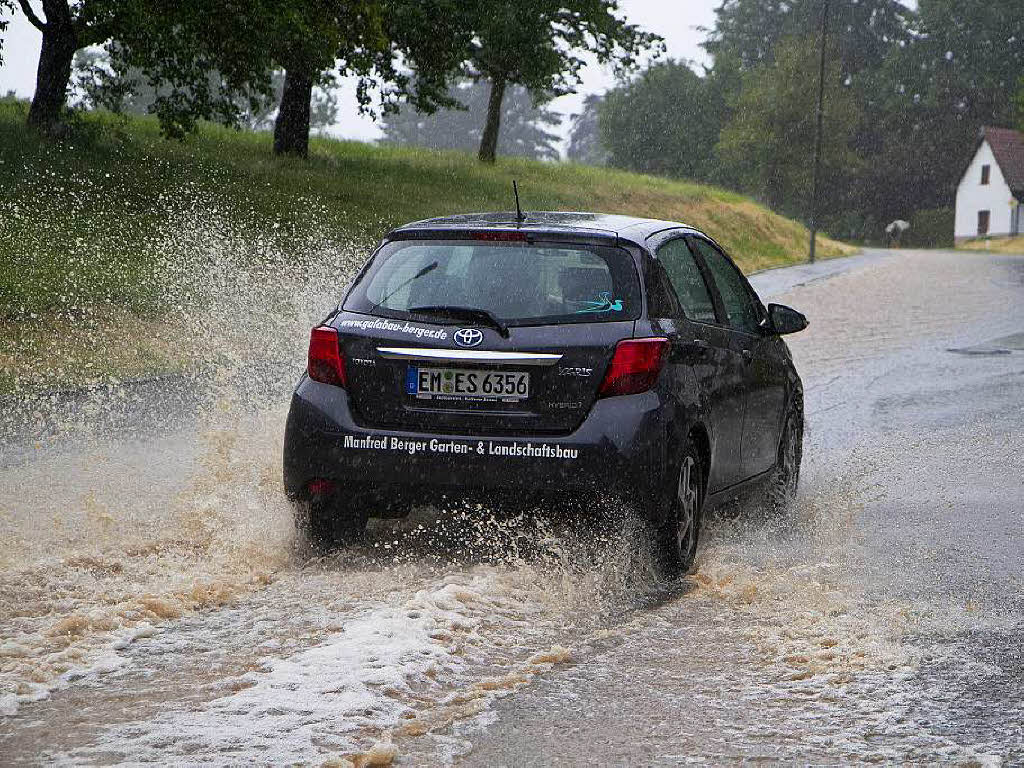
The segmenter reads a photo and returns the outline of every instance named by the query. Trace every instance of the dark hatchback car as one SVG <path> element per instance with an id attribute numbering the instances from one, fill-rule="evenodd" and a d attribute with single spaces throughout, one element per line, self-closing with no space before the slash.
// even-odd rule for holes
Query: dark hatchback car
<path id="1" fill-rule="evenodd" d="M 307 372 L 294 391 L 284 439 L 284 483 L 312 537 L 322 543 L 350 540 L 364 531 L 368 517 L 397 515 L 437 493 L 500 492 L 519 499 L 543 492 L 625 498 L 644 511 L 668 562 L 688 570 L 694 559 L 704 510 L 755 488 L 773 503 L 784 503 L 798 483 L 803 427 L 803 388 L 781 335 L 805 328 L 804 316 L 782 305 L 764 307 L 740 271 L 708 235 L 677 223 L 603 214 L 530 212 L 524 221 L 503 213 L 455 216 L 412 223 L 391 232 L 348 288 L 341 304 L 311 334 Z"/>

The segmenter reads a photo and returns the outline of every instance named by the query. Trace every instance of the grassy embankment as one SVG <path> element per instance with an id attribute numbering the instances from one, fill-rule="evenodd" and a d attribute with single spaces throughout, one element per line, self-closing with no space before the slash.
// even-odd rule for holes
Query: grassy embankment
<path id="1" fill-rule="evenodd" d="M 956 249 L 1012 254 L 1024 254 L 1024 236 L 1017 237 L 985 238 L 973 239 L 957 244 Z"/>
<path id="2" fill-rule="evenodd" d="M 25 104 L 0 100 L 0 393 L 65 388 L 177 370 L 190 364 L 182 340 L 210 331 L 191 322 L 189 313 L 213 295 L 251 291 L 268 301 L 264 283 L 302 280 L 308 263 L 342 277 L 353 271 L 375 241 L 390 227 L 410 220 L 451 213 L 510 208 L 510 179 L 517 178 L 526 209 L 607 211 L 682 221 L 704 229 L 721 241 L 748 272 L 804 259 L 807 230 L 740 195 L 699 185 L 589 167 L 505 159 L 487 168 L 465 153 L 375 147 L 358 143 L 315 139 L 309 161 L 274 158 L 269 135 L 241 133 L 208 125 L 184 144 L 161 139 L 154 121 L 96 114 L 79 117 L 71 139 L 59 144 L 42 141 L 24 127 Z M 818 250 L 825 258 L 853 251 L 850 247 L 825 239 Z M 274 311 L 257 303 L 253 312 Z"/>

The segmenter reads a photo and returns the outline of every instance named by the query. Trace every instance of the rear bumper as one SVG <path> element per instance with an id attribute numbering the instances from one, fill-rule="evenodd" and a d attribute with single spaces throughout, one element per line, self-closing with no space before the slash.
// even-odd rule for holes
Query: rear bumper
<path id="1" fill-rule="evenodd" d="M 661 487 L 664 447 L 663 402 L 657 392 L 598 400 L 578 429 L 568 435 L 507 437 L 437 434 L 361 428 L 354 422 L 345 390 L 304 378 L 294 393 L 286 427 L 284 451 L 284 482 L 288 496 L 301 499 L 312 478 L 330 478 L 351 491 L 367 490 L 394 496 L 427 494 L 431 489 L 450 491 L 572 492 L 586 489 L 623 495 L 646 495 Z"/>

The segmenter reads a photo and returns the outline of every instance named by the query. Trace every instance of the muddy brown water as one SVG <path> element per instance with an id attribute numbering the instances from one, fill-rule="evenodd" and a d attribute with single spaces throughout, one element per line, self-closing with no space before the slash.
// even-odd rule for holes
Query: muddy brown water
<path id="1" fill-rule="evenodd" d="M 1018 257 L 910 251 L 893 253 L 791 288 L 776 274 L 773 298 L 804 310 L 813 324 L 790 342 L 806 387 L 808 428 L 802 493 L 788 517 L 768 520 L 752 505 L 711 519 L 695 576 L 666 585 L 655 576 L 639 525 L 610 509 L 603 525 L 581 529 L 562 516 L 511 517 L 469 504 L 374 524 L 366 543 L 318 560 L 298 544 L 278 484 L 285 385 L 269 385 L 266 398 L 236 397 L 237 380 L 227 375 L 197 409 L 178 408 L 142 436 L 123 423 L 117 430 L 61 429 L 5 448 L 0 461 L 0 752 L 5 763 L 135 763 L 145 761 L 217 764 L 394 760 L 399 764 L 546 765 L 899 761 L 1010 764 L 1024 760 L 1021 575 L 1024 571 L 1023 352 L 979 357 L 948 352 L 994 344 L 1024 331 Z M 273 325 L 275 335 L 300 330 L 312 311 Z M 295 361 L 281 354 L 268 379 L 283 382 Z"/>

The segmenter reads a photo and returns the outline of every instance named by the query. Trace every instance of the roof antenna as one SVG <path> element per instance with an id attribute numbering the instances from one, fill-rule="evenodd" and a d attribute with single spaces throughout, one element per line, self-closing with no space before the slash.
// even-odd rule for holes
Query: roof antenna
<path id="1" fill-rule="evenodd" d="M 525 221 L 526 217 L 521 210 L 517 184 L 516 180 L 513 180 L 513 186 L 516 208 L 516 216 L 517 226 L 521 225 Z"/>

